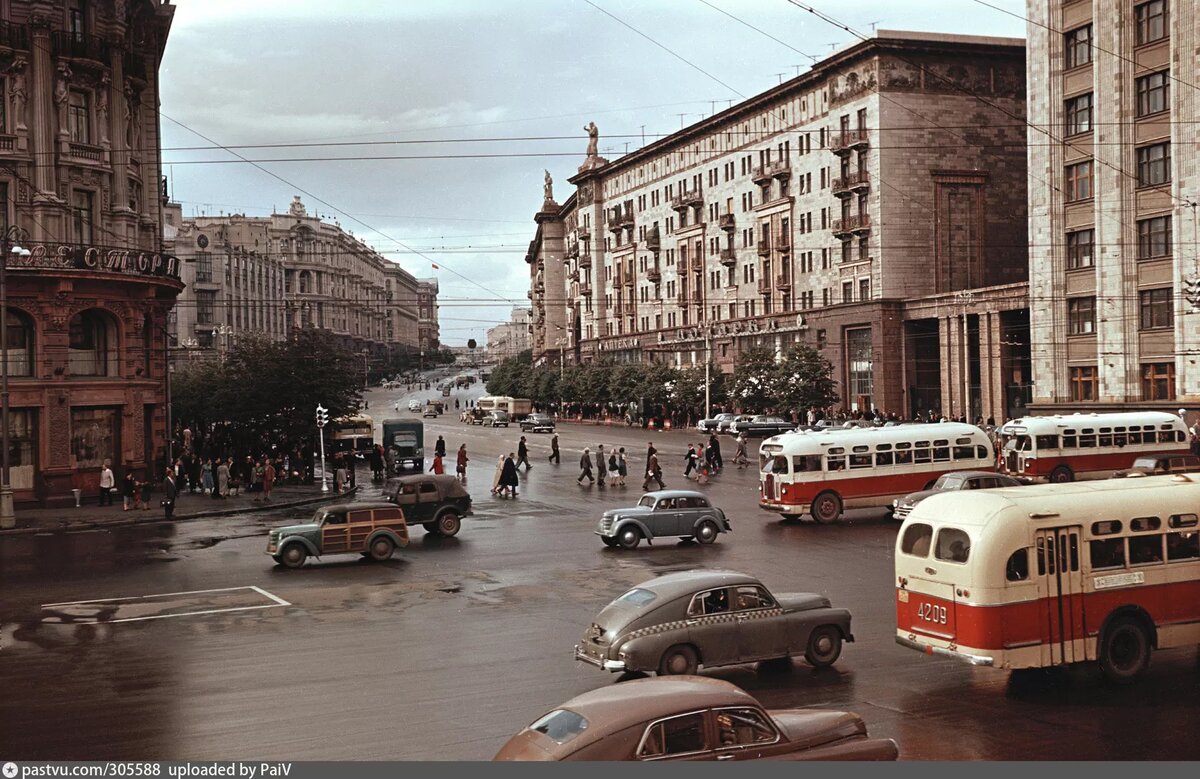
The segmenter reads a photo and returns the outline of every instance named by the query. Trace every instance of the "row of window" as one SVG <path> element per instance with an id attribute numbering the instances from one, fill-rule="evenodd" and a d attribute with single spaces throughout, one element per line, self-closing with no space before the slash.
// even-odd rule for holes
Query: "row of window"
<path id="1" fill-rule="evenodd" d="M 97 309 L 90 309 L 75 314 L 68 322 L 69 337 L 68 342 L 67 369 L 70 376 L 102 377 L 119 375 L 118 362 L 120 348 L 117 321 L 110 313 Z M 35 376 L 36 326 L 33 318 L 24 312 L 10 308 L 7 313 L 8 373 L 9 377 L 30 377 Z M 145 376 L 150 376 L 152 345 L 152 327 L 148 318 L 143 330 L 144 364 L 141 369 Z"/>
<path id="2" fill-rule="evenodd" d="M 1142 187 L 1163 185 L 1171 182 L 1171 155 L 1170 142 L 1166 141 L 1135 148 L 1137 186 Z M 1065 166 L 1063 198 L 1068 202 L 1076 202 L 1095 198 L 1095 160 L 1085 160 Z"/>
<path id="3" fill-rule="evenodd" d="M 1137 247 L 1136 258 L 1140 260 L 1156 259 L 1171 256 L 1173 248 L 1172 219 L 1170 215 L 1163 215 L 1138 220 L 1136 224 L 1137 234 Z M 1087 228 L 1069 232 L 1066 236 L 1066 261 L 1068 270 L 1094 267 L 1095 261 L 1095 228 Z"/>
<path id="4" fill-rule="evenodd" d="M 1136 116 L 1140 118 L 1164 112 L 1170 109 L 1169 88 L 1170 78 L 1169 71 L 1159 71 L 1135 79 Z M 1090 92 L 1071 97 L 1064 101 L 1064 133 L 1069 136 L 1090 132 L 1094 129 L 1094 93 Z"/>
<path id="5" fill-rule="evenodd" d="M 1186 439 L 1185 434 L 1170 425 L 1165 425 L 1165 429 L 1157 429 L 1152 425 L 1139 426 L 1133 425 L 1128 427 L 1120 426 L 1095 428 L 1065 429 L 1061 436 L 1057 434 L 1048 434 L 1036 435 L 1031 443 L 1028 436 L 1019 437 L 1017 451 L 1030 451 L 1029 444 L 1034 442 L 1037 451 L 1061 449 L 1123 447 L 1130 445 L 1149 445 L 1183 443 Z"/>
<path id="6" fill-rule="evenodd" d="M 840 448 L 831 449 L 828 455 L 796 455 L 791 458 L 791 473 L 814 473 L 824 471 L 828 472 L 861 469 L 968 460 L 973 462 L 981 460 L 990 462 L 990 456 L 986 447 L 980 445 L 958 444 L 951 446 L 947 440 L 933 442 L 923 441 L 898 443 L 893 450 L 890 444 L 879 444 L 873 452 L 866 446 L 856 447 L 848 454 Z M 775 474 L 788 474 L 789 461 L 786 456 L 775 456 L 763 470 Z"/>
<path id="7" fill-rule="evenodd" d="M 1144 45 L 1166 39 L 1169 34 L 1169 9 L 1168 0 L 1150 0 L 1134 7 L 1135 37 L 1135 45 Z M 1089 23 L 1064 33 L 1064 63 L 1067 70 L 1089 64 L 1093 61 L 1093 25 Z"/>
<path id="8" fill-rule="evenodd" d="M 1173 328 L 1174 316 L 1173 304 L 1174 292 L 1170 287 L 1139 291 L 1139 331 L 1166 329 Z M 1096 296 L 1068 298 L 1067 304 L 1068 334 L 1073 335 L 1089 335 L 1095 333 L 1096 317 Z"/>
<path id="9" fill-rule="evenodd" d="M 1176 385 L 1175 364 L 1171 362 L 1141 363 L 1141 400 L 1148 401 L 1176 400 Z M 1094 366 L 1070 366 L 1069 371 L 1069 379 L 1071 400 L 1081 402 L 1095 401 L 1099 399 L 1099 390 L 1098 368 Z"/>

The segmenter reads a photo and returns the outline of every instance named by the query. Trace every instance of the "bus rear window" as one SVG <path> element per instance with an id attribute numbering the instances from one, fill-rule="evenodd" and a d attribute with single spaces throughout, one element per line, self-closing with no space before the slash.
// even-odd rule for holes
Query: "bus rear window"
<path id="1" fill-rule="evenodd" d="M 902 553 L 920 557 L 927 557 L 930 549 L 933 533 L 932 525 L 917 523 L 906 528 L 901 541 L 901 549 Z"/>
<path id="2" fill-rule="evenodd" d="M 965 532 L 955 528 L 944 528 L 939 531 L 935 551 L 935 557 L 940 560 L 966 564 L 969 556 L 970 546 L 970 540 Z"/>

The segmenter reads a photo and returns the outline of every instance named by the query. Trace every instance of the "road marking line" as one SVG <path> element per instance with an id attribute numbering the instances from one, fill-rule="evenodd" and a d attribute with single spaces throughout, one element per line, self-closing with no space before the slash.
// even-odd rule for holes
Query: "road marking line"
<path id="1" fill-rule="evenodd" d="M 256 586 L 252 586 L 249 588 L 258 592 L 268 598 L 275 601 L 278 605 L 286 607 L 291 606 L 292 604 L 265 590 Z"/>
<path id="2" fill-rule="evenodd" d="M 277 600 L 272 596 L 256 587 L 250 586 L 239 586 L 235 587 L 218 588 L 157 594 L 98 599 L 42 604 L 41 608 L 49 608 L 63 606 L 82 605 L 94 603 L 105 603 L 180 596 L 253 589 L 257 590 L 262 594 Z"/>
<path id="3" fill-rule="evenodd" d="M 278 604 L 264 604 L 255 606 L 236 607 L 171 614 L 144 616 L 108 620 L 90 619 L 79 619 L 60 623 L 63 624 L 111 624 L 138 621 L 142 621 L 171 618 L 222 613 L 273 608 L 277 608 Z"/>
<path id="4" fill-rule="evenodd" d="M 110 624 L 235 612 L 283 607 L 291 607 L 291 603 L 257 586 L 240 586 L 148 595 L 86 600 L 41 605 L 43 609 L 67 608 L 100 604 L 131 604 L 135 601 L 151 601 L 167 598 L 229 592 L 252 591 L 272 602 L 270 603 L 246 606 L 205 609 L 185 612 L 110 619 L 100 619 L 85 617 L 76 619 L 62 620 L 62 624 Z"/>

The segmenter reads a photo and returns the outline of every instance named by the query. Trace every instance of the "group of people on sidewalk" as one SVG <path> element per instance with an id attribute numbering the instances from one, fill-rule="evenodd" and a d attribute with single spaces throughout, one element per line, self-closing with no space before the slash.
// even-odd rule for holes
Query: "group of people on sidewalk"
<path id="1" fill-rule="evenodd" d="M 600 443 L 594 456 L 595 462 L 595 468 L 598 478 L 593 475 L 592 464 L 592 454 L 589 448 L 584 448 L 580 461 L 581 472 L 577 482 L 582 484 L 584 479 L 588 479 L 588 485 L 597 484 L 599 488 L 625 486 L 625 479 L 628 474 L 628 465 L 624 447 L 613 449 L 606 455 L 604 445 Z"/>

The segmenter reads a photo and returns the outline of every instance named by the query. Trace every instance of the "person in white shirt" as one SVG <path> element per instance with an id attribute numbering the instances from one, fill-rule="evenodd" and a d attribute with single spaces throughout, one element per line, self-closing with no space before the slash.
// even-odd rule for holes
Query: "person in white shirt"
<path id="1" fill-rule="evenodd" d="M 115 486 L 115 479 L 109 459 L 103 462 L 99 483 L 100 495 L 99 505 L 113 505 L 112 492 Z"/>

